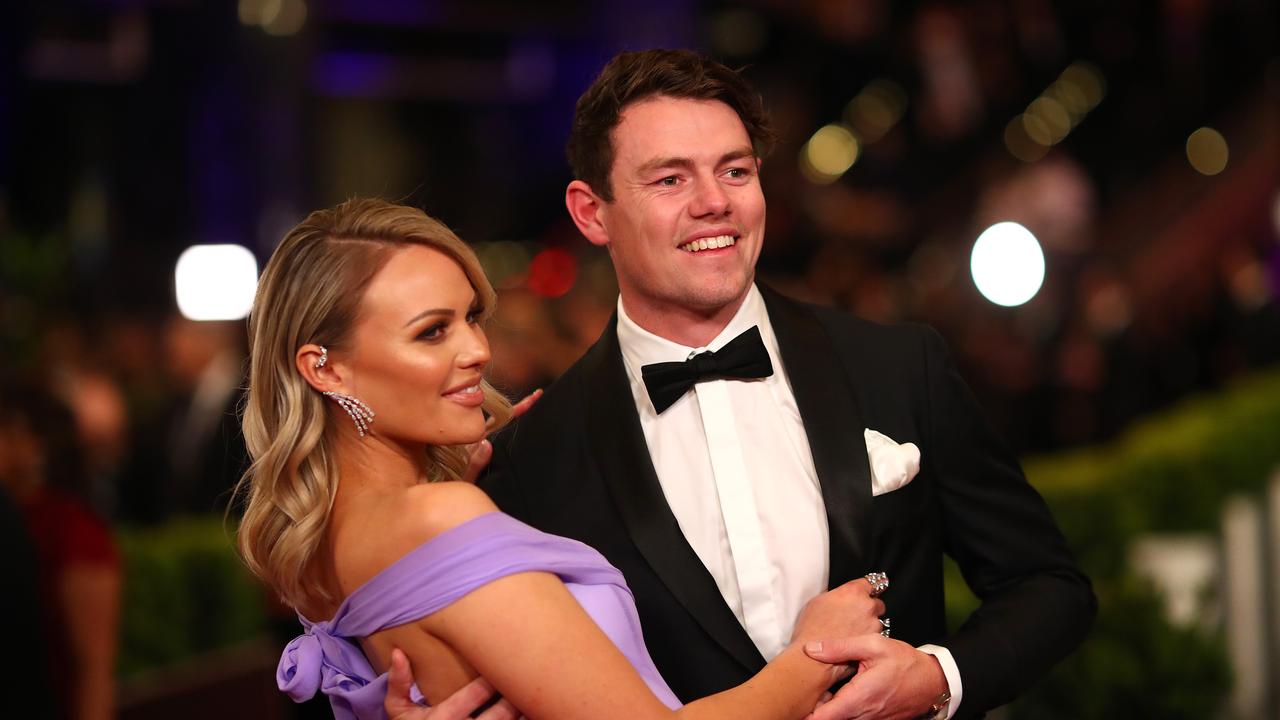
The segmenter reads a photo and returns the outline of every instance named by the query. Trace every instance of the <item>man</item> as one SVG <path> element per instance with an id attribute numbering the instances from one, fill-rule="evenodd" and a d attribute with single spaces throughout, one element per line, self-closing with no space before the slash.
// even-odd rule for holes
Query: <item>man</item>
<path id="1" fill-rule="evenodd" d="M 566 189 L 567 209 L 585 238 L 609 250 L 621 289 L 617 314 L 598 341 L 520 421 L 495 437 L 491 471 L 481 483 L 505 511 L 545 531 L 576 538 L 595 547 L 623 572 L 635 596 L 649 650 L 670 687 L 686 702 L 744 682 L 785 645 L 803 603 L 815 594 L 872 571 L 886 571 L 893 585 L 884 597 L 893 637 L 828 641 L 817 659 L 859 663 L 859 672 L 816 717 L 973 717 L 1013 699 L 1080 642 L 1095 612 L 1095 599 L 1040 497 L 1026 482 L 1014 459 L 986 424 L 936 332 L 917 326 L 879 326 L 830 310 L 795 303 L 753 282 L 766 219 L 758 171 L 772 134 L 758 97 L 734 71 L 687 51 L 656 50 L 616 56 L 578 102 L 568 152 L 576 178 Z M 948 634 L 943 618 L 942 553 L 955 558 L 982 605 L 962 627 Z"/>

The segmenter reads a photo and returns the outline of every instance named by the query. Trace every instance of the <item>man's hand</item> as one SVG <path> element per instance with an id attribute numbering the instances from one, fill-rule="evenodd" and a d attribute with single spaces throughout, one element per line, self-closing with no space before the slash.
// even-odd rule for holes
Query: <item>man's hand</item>
<path id="1" fill-rule="evenodd" d="M 945 675 L 936 658 L 900 641 L 885 638 L 877 634 L 868 634 L 838 640 L 806 643 L 805 652 L 813 659 L 828 663 L 857 663 L 857 674 L 830 700 L 820 705 L 811 716 L 809 720 L 906 720 L 919 717 L 928 711 L 947 686 Z"/>
<path id="2" fill-rule="evenodd" d="M 494 688 L 482 678 L 477 678 L 434 707 L 425 707 L 414 704 L 410 697 L 410 690 L 413 680 L 408 659 L 400 649 L 393 649 L 391 656 L 387 693 L 383 708 L 391 720 L 465 720 L 472 717 L 472 713 L 494 697 Z M 504 698 L 477 716 L 477 720 L 516 720 L 520 713 Z"/>
<path id="3" fill-rule="evenodd" d="M 482 439 L 473 445 L 469 457 L 468 466 L 460 480 L 474 485 L 480 474 L 492 459 L 493 445 L 486 439 Z M 528 411 L 543 394 L 543 389 L 536 389 L 520 401 L 512 406 L 511 420 L 517 419 Z"/>

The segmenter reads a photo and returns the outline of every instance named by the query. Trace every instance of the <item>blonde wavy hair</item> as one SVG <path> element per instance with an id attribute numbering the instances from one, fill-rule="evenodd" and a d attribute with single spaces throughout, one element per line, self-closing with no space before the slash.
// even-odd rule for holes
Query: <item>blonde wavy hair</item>
<path id="1" fill-rule="evenodd" d="M 327 528 L 339 481 L 335 451 L 335 427 L 324 397 L 309 385 L 296 369 L 295 356 L 302 344 L 315 343 L 333 350 L 346 348 L 367 285 L 397 250 L 409 245 L 427 246 L 447 254 L 461 266 L 483 305 L 483 320 L 494 309 L 495 293 L 472 250 L 449 229 L 420 210 L 375 199 L 354 198 L 331 209 L 315 211 L 287 233 L 264 268 L 248 323 L 250 364 L 248 389 L 241 422 L 252 463 L 235 491 L 245 510 L 237 534 L 237 545 L 248 568 L 277 591 L 284 601 L 297 609 L 312 601 L 333 602 L 331 594 L 318 583 L 305 583 Z M 465 446 L 426 446 L 428 481 L 460 478 L 467 466 L 469 449 Z M 485 382 L 483 407 L 490 430 L 502 426 L 511 416 L 509 401 Z"/>

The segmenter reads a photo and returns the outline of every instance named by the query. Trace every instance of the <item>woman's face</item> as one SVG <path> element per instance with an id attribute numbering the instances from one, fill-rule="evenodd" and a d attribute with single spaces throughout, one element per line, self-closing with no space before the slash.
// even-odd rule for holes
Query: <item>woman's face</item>
<path id="1" fill-rule="evenodd" d="M 346 392 L 365 402 L 376 414 L 371 432 L 388 440 L 409 445 L 453 445 L 475 442 L 484 436 L 485 428 L 480 385 L 483 371 L 490 357 L 486 336 L 478 321 L 485 309 L 460 265 L 447 255 L 430 247 L 411 245 L 396 251 L 367 287 L 352 335 L 351 351 L 344 357 Z"/>
<path id="2" fill-rule="evenodd" d="M 36 483 L 43 473 L 44 455 L 43 447 L 39 438 L 31 429 L 25 417 L 18 415 L 0 416 L 0 486 L 15 492 L 20 492 Z"/>

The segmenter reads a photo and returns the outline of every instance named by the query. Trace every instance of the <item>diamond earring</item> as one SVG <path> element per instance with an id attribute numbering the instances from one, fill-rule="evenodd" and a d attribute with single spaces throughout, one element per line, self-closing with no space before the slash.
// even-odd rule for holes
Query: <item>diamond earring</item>
<path id="1" fill-rule="evenodd" d="M 314 369 L 320 369 L 326 366 L 328 358 L 328 351 L 326 347 L 320 346 L 321 355 L 314 365 Z"/>
<path id="2" fill-rule="evenodd" d="M 354 422 L 361 438 L 365 437 L 369 427 L 374 421 L 375 413 L 364 403 L 355 397 L 332 391 L 326 391 L 322 393 L 336 402 L 347 412 Z"/>

